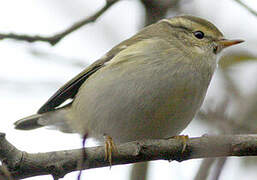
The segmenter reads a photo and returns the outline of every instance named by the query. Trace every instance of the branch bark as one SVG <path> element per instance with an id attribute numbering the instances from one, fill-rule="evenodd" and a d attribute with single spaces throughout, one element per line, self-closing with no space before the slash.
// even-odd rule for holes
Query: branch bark
<path id="1" fill-rule="evenodd" d="M 75 23 L 71 26 L 65 30 L 53 35 L 48 37 L 36 35 L 37 36 L 24 35 L 11 33 L 7 34 L 0 33 L 0 39 L 6 39 L 6 38 L 24 41 L 31 42 L 29 43 L 33 42 L 40 41 L 49 43 L 54 46 L 55 45 L 62 39 L 69 34 L 77 30 L 83 26 L 87 24 L 91 23 L 95 21 L 108 9 L 114 4 L 120 0 L 106 0 L 106 5 L 101 9 L 93 15 L 89 17 Z"/>
<path id="2" fill-rule="evenodd" d="M 186 143 L 187 145 L 185 150 L 182 154 L 183 142 L 178 139 L 156 140 L 148 140 L 125 143 L 117 146 L 118 153 L 114 153 L 112 165 L 117 165 L 156 160 L 170 160 L 182 161 L 190 159 L 213 157 L 236 156 L 257 156 L 257 135 L 223 135 L 219 136 L 206 136 L 188 139 Z M 56 179 L 64 176 L 66 174 L 78 170 L 77 165 L 82 155 L 82 149 L 67 150 L 33 154 L 24 152 L 19 150 L 6 140 L 5 134 L 1 133 L 0 136 L 0 159 L 2 162 L 8 169 L 13 179 L 18 179 L 41 175 L 51 174 Z M 83 169 L 88 169 L 109 166 L 109 162 L 105 160 L 105 156 L 104 147 L 100 146 L 96 147 L 86 148 L 87 158 L 82 168 Z"/>

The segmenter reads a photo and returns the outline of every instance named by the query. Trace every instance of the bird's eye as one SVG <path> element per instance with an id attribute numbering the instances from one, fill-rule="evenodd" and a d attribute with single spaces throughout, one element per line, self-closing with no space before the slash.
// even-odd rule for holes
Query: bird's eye
<path id="1" fill-rule="evenodd" d="M 195 31 L 194 34 L 195 37 L 199 39 L 203 39 L 204 37 L 204 33 L 201 31 Z"/>

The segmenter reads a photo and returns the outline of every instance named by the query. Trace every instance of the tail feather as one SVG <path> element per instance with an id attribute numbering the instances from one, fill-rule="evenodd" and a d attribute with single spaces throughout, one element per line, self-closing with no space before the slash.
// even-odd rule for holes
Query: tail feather
<path id="1" fill-rule="evenodd" d="M 14 123 L 15 127 L 15 129 L 24 130 L 30 130 L 46 126 L 51 128 L 52 129 L 57 129 L 63 132 L 68 133 L 74 133 L 73 129 L 72 128 L 69 123 L 71 121 L 71 117 L 69 115 L 69 106 L 65 106 L 65 107 L 58 109 L 57 110 L 41 114 L 36 114 L 29 116 L 17 121 Z"/>
<path id="2" fill-rule="evenodd" d="M 15 127 L 15 129 L 24 130 L 30 130 L 38 128 L 43 127 L 43 125 L 40 125 L 38 122 L 39 118 L 43 117 L 42 116 L 42 114 L 35 114 L 30 116 L 29 116 L 19 120 L 14 123 Z"/>

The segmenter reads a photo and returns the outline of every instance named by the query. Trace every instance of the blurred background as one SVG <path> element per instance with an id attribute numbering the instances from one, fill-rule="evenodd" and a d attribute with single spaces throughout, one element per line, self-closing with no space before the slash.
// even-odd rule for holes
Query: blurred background
<path id="1" fill-rule="evenodd" d="M 196 117 L 183 133 L 193 137 L 205 134 L 257 134 L 257 2 L 253 0 L 223 0 L 219 1 L 203 0 L 119 0 L 93 23 L 84 26 L 70 34 L 53 46 L 45 42 L 37 42 L 31 43 L 9 39 L 0 40 L 0 99 L 1 119 L 0 132 L 7 133 L 7 139 L 19 149 L 29 152 L 43 152 L 79 148 L 81 147 L 81 140 L 78 135 L 67 134 L 42 128 L 34 131 L 22 131 L 14 130 L 13 123 L 22 117 L 34 114 L 43 103 L 62 85 L 104 54 L 115 45 L 136 33 L 139 29 L 162 18 L 183 14 L 195 15 L 210 20 L 222 31 L 227 38 L 244 39 L 244 43 L 224 51 L 217 70 L 209 88 L 204 104 Z M 131 165 L 113 166 L 110 171 L 108 167 L 83 171 L 83 178 L 88 180 L 99 179 L 112 180 L 116 179 L 179 180 L 225 180 L 230 179 L 237 180 L 241 179 L 253 180 L 257 179 L 257 157 L 240 158 L 230 156 L 229 158 L 188 160 L 180 163 L 176 162 L 160 161 Z M 105 5 L 105 0 L 90 1 L 80 0 L 73 1 L 67 0 L 28 0 L 24 1 L 14 0 L 2 0 L 0 8 L 0 33 L 13 33 L 20 34 L 50 36 L 66 29 L 76 22 L 92 15 Z M 76 179 L 78 172 L 67 174 L 63 179 Z M 47 180 L 50 176 L 41 176 L 28 179 Z M 88 141 L 87 146 L 95 146 L 96 142 Z"/>

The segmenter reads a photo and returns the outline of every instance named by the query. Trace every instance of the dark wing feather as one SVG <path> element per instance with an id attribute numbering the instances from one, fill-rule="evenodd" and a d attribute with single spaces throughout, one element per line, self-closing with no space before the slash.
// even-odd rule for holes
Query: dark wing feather
<path id="1" fill-rule="evenodd" d="M 105 63 L 109 61 L 117 54 L 123 50 L 128 46 L 144 38 L 144 37 L 140 35 L 142 34 L 140 33 L 131 38 L 122 42 L 109 51 L 105 56 L 94 63 L 87 68 L 63 86 L 51 97 L 49 99 L 38 111 L 37 113 L 40 114 L 47 112 L 56 110 L 56 108 L 67 100 L 67 99 L 74 98 L 83 82 L 85 82 L 88 77 L 104 66 Z"/>
<path id="2" fill-rule="evenodd" d="M 75 96 L 78 90 L 84 81 L 92 74 L 102 67 L 102 64 L 96 64 L 95 66 L 91 67 L 91 66 L 79 74 L 63 86 L 53 95 L 49 98 L 47 102 L 39 109 L 37 113 L 40 114 L 50 111 L 53 111 L 57 107 L 67 100 L 67 99 L 72 98 Z"/>

